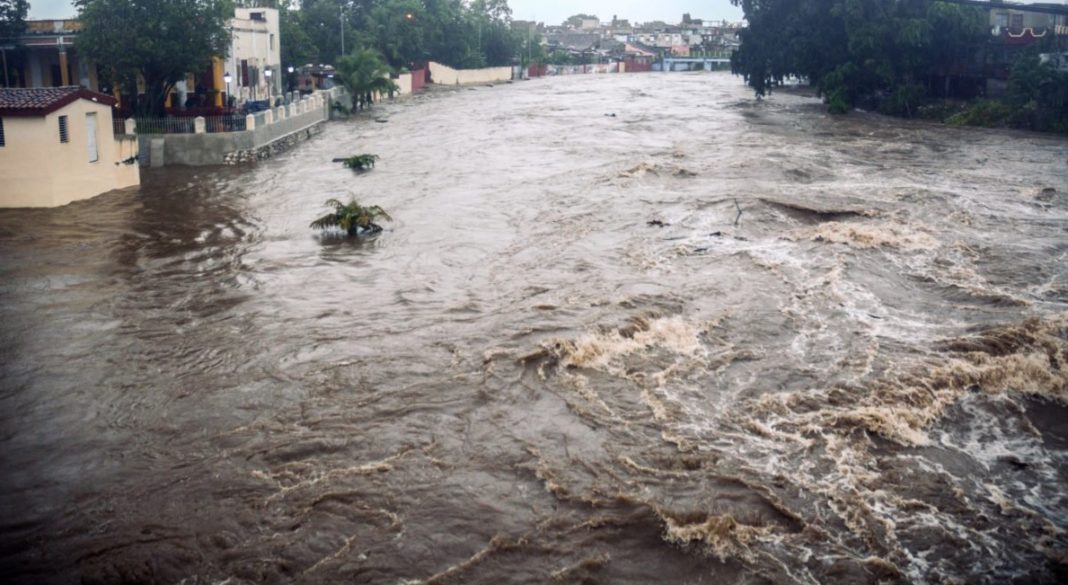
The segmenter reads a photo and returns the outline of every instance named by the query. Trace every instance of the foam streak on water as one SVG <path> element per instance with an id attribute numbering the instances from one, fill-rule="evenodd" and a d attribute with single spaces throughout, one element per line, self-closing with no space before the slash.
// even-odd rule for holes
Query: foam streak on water
<path id="1" fill-rule="evenodd" d="M 375 118 L 329 124 L 323 135 L 273 160 L 242 168 L 145 170 L 144 186 L 55 210 L 0 210 L 0 573 L 5 583 L 927 583 L 1065 582 L 1068 565 L 1068 143 L 1056 137 L 925 125 L 861 114 L 832 118 L 813 100 L 781 94 L 759 103 L 727 74 L 651 74 L 541 80 L 492 88 L 440 91 L 377 108 Z M 396 220 L 374 241 L 354 242 L 315 238 L 307 227 L 326 198 L 351 195 L 386 208 Z M 358 176 L 329 161 L 363 151 L 382 156 L 376 171 Z"/>

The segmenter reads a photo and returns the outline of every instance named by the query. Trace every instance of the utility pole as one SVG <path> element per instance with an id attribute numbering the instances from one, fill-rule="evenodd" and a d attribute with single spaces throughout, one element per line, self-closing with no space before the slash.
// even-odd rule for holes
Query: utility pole
<path id="1" fill-rule="evenodd" d="M 343 13 L 343 6 L 339 5 L 339 20 L 341 43 L 341 54 L 345 56 L 344 26 Z"/>

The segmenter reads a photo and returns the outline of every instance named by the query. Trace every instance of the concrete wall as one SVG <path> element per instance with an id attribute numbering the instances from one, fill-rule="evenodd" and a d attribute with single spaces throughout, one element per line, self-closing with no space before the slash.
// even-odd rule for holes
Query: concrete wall
<path id="1" fill-rule="evenodd" d="M 198 134 L 147 134 L 137 136 L 142 151 L 148 155 L 142 158 L 142 163 L 151 166 L 206 166 L 227 164 L 235 161 L 235 155 L 256 150 L 289 136 L 306 130 L 329 119 L 331 98 L 329 92 L 320 92 L 293 104 L 294 115 L 288 114 L 291 108 L 287 107 L 285 117 L 279 116 L 277 107 L 269 116 L 265 114 L 255 116 L 255 128 L 241 132 L 204 133 Z"/>
<path id="2" fill-rule="evenodd" d="M 408 95 L 413 93 L 413 77 L 411 73 L 405 73 L 399 75 L 395 82 L 399 88 L 397 95 Z"/>
<path id="3" fill-rule="evenodd" d="M 137 185 L 140 181 L 138 165 L 122 163 L 137 156 L 138 143 L 133 137 L 118 138 L 113 135 L 112 110 L 109 106 L 81 99 L 44 117 L 3 117 L 5 145 L 0 150 L 0 207 L 54 207 L 89 198 L 111 190 Z M 89 140 L 86 117 L 88 113 L 96 113 L 96 139 L 98 158 L 94 163 L 89 161 Z M 59 116 L 67 116 L 69 141 L 61 144 L 59 136 Z"/>
<path id="4" fill-rule="evenodd" d="M 505 67 L 465 70 L 457 70 L 434 62 L 429 63 L 432 82 L 441 85 L 461 85 L 494 83 L 512 80 L 512 67 Z"/>

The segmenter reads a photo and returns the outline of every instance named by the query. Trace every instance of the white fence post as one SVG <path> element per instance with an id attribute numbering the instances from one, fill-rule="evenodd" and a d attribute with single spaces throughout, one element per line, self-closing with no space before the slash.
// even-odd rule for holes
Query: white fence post
<path id="1" fill-rule="evenodd" d="M 277 120 L 280 121 L 284 120 L 286 117 L 286 111 L 285 106 L 278 106 L 277 109 Z"/>
<path id="2" fill-rule="evenodd" d="M 133 118 L 129 118 L 124 121 L 124 131 L 126 135 L 131 135 L 135 134 L 136 130 L 136 123 Z"/>
<path id="3" fill-rule="evenodd" d="M 251 114 L 247 114 L 245 119 L 246 123 L 246 130 L 250 131 L 255 130 L 256 126 L 255 116 Z"/>
<path id="4" fill-rule="evenodd" d="M 197 116 L 194 120 L 194 130 L 195 134 L 204 134 L 206 131 L 206 119 L 202 116 Z"/>

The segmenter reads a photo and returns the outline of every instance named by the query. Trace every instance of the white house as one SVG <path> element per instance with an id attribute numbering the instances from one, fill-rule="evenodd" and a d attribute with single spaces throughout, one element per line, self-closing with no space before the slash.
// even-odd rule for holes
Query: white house
<path id="1" fill-rule="evenodd" d="M 138 144 L 135 136 L 115 134 L 112 117 L 113 97 L 75 86 L 49 88 L 0 88 L 0 207 L 55 207 L 117 189 L 140 184 L 139 169 L 136 163 Z"/>
<path id="2" fill-rule="evenodd" d="M 278 9 L 270 8 L 235 8 L 235 17 L 231 20 L 232 44 L 230 55 L 225 62 L 223 70 L 231 76 L 232 93 L 239 101 L 252 100 L 263 100 L 268 98 L 268 86 L 270 86 L 270 95 L 275 96 L 281 95 L 285 74 L 281 65 L 281 59 Z M 269 69 L 270 75 L 265 74 Z"/>

